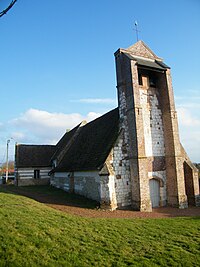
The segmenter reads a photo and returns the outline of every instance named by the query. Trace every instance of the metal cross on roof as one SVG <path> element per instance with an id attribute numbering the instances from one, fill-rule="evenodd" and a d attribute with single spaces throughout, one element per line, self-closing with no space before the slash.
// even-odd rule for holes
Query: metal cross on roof
<path id="1" fill-rule="evenodd" d="M 137 43 L 139 41 L 138 34 L 140 31 L 138 29 L 138 22 L 136 20 L 135 22 L 134 26 L 135 24 L 135 29 L 134 29 L 136 33 L 136 35 Z"/>

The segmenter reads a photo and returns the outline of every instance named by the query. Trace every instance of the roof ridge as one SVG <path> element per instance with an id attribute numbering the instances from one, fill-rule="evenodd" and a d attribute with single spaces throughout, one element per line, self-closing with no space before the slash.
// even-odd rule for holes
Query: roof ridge
<path id="1" fill-rule="evenodd" d="M 62 160 L 65 155 L 70 148 L 73 143 L 80 132 L 85 125 L 85 121 L 84 121 L 78 125 L 70 131 L 70 132 L 74 130 L 75 130 L 74 134 L 71 137 L 67 143 L 61 150 L 57 155 L 56 158 L 58 162 L 57 163 L 58 166 L 59 164 Z M 55 155 L 56 155 L 57 151 L 56 151 L 52 157 L 52 160 Z"/>
<path id="2" fill-rule="evenodd" d="M 63 159 L 59 162 L 54 170 L 59 172 L 64 171 L 95 170 L 99 170 L 99 169 L 105 161 L 109 153 L 114 142 L 115 142 L 118 135 L 118 125 L 119 119 L 118 108 L 115 108 L 98 118 L 94 120 L 82 127 L 80 127 L 80 131 L 76 132 L 76 136 L 73 136 L 74 141 L 70 140 L 70 144 L 67 149 L 65 153 L 63 153 Z"/>

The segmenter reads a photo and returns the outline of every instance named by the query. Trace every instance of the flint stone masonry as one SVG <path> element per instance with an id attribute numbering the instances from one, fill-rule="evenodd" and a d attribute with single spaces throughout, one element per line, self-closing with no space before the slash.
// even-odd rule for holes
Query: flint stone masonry
<path id="1" fill-rule="evenodd" d="M 177 116 L 175 108 L 171 76 L 169 67 L 164 64 L 161 58 L 157 57 L 141 40 L 127 49 L 119 49 L 115 54 L 116 62 L 117 84 L 119 106 L 120 124 L 120 128 L 123 129 L 128 141 L 127 149 L 128 153 L 127 159 L 129 159 L 132 200 L 132 207 L 141 211 L 151 211 L 151 200 L 149 184 L 151 179 L 159 181 L 160 188 L 159 193 L 160 206 L 167 205 L 185 208 L 188 206 L 188 201 L 192 202 L 198 205 L 199 201 L 199 189 L 197 186 L 196 172 L 193 164 L 189 162 L 185 153 L 181 150 L 181 146 L 179 138 Z"/>
<path id="2" fill-rule="evenodd" d="M 128 158 L 128 147 L 127 149 L 128 140 L 127 136 L 124 130 L 123 129 L 113 149 L 113 168 L 115 175 L 115 180 L 114 178 L 115 186 L 115 191 L 117 204 L 119 208 L 132 205 L 131 204 L 131 185 L 130 170 L 130 166 Z"/>
<path id="3" fill-rule="evenodd" d="M 164 135 L 161 109 L 159 108 L 159 104 L 157 96 L 158 92 L 158 89 L 154 88 L 150 88 L 147 90 L 140 88 L 140 101 L 142 109 L 143 117 L 144 129 L 145 149 L 146 155 L 147 157 L 152 156 L 165 156 L 164 139 Z"/>
<path id="4" fill-rule="evenodd" d="M 132 187 L 130 167 L 129 154 L 130 149 L 129 144 L 128 124 L 127 120 L 126 111 L 126 96 L 124 91 L 119 91 L 118 94 L 119 108 L 120 124 L 120 128 L 121 130 L 120 135 L 114 147 L 113 160 L 113 167 L 115 174 L 115 178 L 116 196 L 119 209 L 126 206 L 130 206 L 132 203 Z"/>
<path id="5" fill-rule="evenodd" d="M 77 172 L 71 173 L 69 172 L 65 173 L 59 172 L 61 173 L 56 173 L 56 175 L 52 176 L 51 181 L 51 185 L 64 190 L 68 192 L 71 192 L 79 194 L 91 199 L 93 199 L 99 202 L 100 202 L 100 177 L 97 171 L 93 171 L 89 172 Z"/>

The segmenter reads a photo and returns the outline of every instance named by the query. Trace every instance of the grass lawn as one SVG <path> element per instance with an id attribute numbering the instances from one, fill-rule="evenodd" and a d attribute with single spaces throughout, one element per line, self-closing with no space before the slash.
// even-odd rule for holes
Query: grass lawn
<path id="1" fill-rule="evenodd" d="M 53 209 L 26 197 L 9 193 L 9 189 L 0 188 L 0 266 L 88 266 L 185 266 L 200 266 L 200 217 L 188 218 L 154 219 L 102 219 L 84 218 L 70 215 Z"/>

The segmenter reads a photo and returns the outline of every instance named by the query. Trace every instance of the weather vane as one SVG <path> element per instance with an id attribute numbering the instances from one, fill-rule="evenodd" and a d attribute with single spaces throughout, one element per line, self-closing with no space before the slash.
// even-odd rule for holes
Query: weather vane
<path id="1" fill-rule="evenodd" d="M 138 35 L 138 34 L 140 31 L 138 29 L 138 23 L 139 22 L 135 21 L 135 29 L 134 29 L 136 33 L 137 42 L 139 40 Z"/>
<path id="2" fill-rule="evenodd" d="M 17 1 L 18 0 L 11 0 L 13 1 L 10 0 L 8 5 L 7 3 L 5 7 L 0 9 L 0 17 L 1 17 L 7 13 Z"/>

